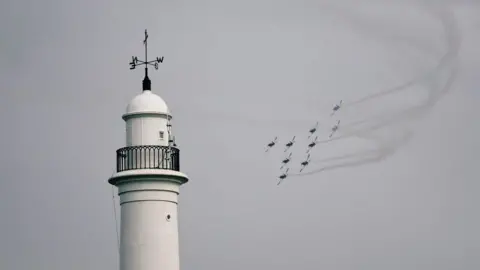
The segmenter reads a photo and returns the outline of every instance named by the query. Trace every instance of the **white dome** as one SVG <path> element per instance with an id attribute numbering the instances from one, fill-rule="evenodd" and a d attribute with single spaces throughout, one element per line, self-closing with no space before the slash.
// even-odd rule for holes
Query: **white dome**
<path id="1" fill-rule="evenodd" d="M 168 107 L 165 101 L 159 96 L 155 94 L 150 91 L 146 90 L 132 99 L 128 105 L 124 117 L 133 114 L 150 113 L 170 115 Z"/>

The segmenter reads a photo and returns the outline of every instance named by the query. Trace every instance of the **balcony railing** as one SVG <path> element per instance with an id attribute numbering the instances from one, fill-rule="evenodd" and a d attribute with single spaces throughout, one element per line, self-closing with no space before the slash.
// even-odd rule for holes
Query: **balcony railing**
<path id="1" fill-rule="evenodd" d="M 133 146 L 121 148 L 116 151 L 117 155 L 117 172 L 128 171 L 126 170 L 149 169 L 160 169 L 180 171 L 180 158 L 179 154 L 180 150 L 178 148 L 165 146 L 153 145 L 146 145 L 144 146 Z"/>

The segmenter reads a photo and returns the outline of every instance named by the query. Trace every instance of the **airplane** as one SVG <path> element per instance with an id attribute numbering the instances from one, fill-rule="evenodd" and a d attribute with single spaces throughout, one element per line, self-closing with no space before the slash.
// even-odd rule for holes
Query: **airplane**
<path id="1" fill-rule="evenodd" d="M 330 116 L 334 116 L 332 115 L 341 108 L 343 100 L 340 100 L 339 104 L 336 104 L 333 108 L 333 110 Z"/>
<path id="2" fill-rule="evenodd" d="M 281 169 L 286 165 L 288 164 L 286 163 L 289 163 L 291 159 L 292 154 L 291 151 L 288 157 L 287 157 L 283 160 L 282 161 L 282 165 L 280 169 Z"/>
<path id="3" fill-rule="evenodd" d="M 318 127 L 318 123 L 317 121 L 315 127 L 311 128 L 309 131 L 310 135 L 307 137 L 309 138 L 315 133 Z"/>
<path id="4" fill-rule="evenodd" d="M 267 150 L 266 148 L 265 152 L 268 152 L 270 148 L 272 148 L 276 143 L 278 138 L 276 137 L 275 136 L 274 140 L 267 144 Z"/>
<path id="5" fill-rule="evenodd" d="M 301 167 L 300 172 L 302 172 L 305 167 L 308 166 L 308 165 L 310 161 L 310 154 L 308 154 L 307 159 L 305 161 L 301 162 L 302 169 Z"/>
<path id="6" fill-rule="evenodd" d="M 332 127 L 332 132 L 329 137 L 330 138 L 332 137 L 334 133 L 338 130 L 340 122 L 340 120 L 338 120 L 336 125 Z"/>
<path id="7" fill-rule="evenodd" d="M 313 142 L 312 142 L 308 144 L 308 148 L 307 153 L 309 153 L 312 148 L 315 147 L 318 142 L 318 140 L 317 142 L 318 136 L 316 136 Z"/>
<path id="8" fill-rule="evenodd" d="M 285 172 L 281 175 L 278 177 L 280 179 L 278 183 L 276 184 L 278 185 L 282 184 L 281 183 L 288 175 L 289 168 L 287 168 Z"/>
<path id="9" fill-rule="evenodd" d="M 293 145 L 295 141 L 293 140 L 295 140 L 295 136 L 294 136 L 291 141 L 290 141 L 285 145 L 286 147 L 287 148 L 283 151 L 285 152 Z"/>

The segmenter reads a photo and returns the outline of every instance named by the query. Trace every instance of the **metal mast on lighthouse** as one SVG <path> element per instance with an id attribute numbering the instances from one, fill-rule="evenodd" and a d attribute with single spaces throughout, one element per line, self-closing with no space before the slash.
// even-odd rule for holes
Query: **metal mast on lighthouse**
<path id="1" fill-rule="evenodd" d="M 126 124 L 126 147 L 121 148 L 116 151 L 117 165 L 116 173 L 107 181 L 117 187 L 121 208 L 120 237 L 120 270 L 180 270 L 179 253 L 178 220 L 177 207 L 180 186 L 188 181 L 188 177 L 180 171 L 180 152 L 175 143 L 171 131 L 170 121 L 172 117 L 166 104 L 162 98 L 151 91 L 151 82 L 148 76 L 148 65 L 154 66 L 158 70 L 158 64 L 163 62 L 163 57 L 148 62 L 147 53 L 147 43 L 148 35 L 145 29 L 145 60 L 141 61 L 134 56 L 130 64 L 132 69 L 139 65 L 145 65 L 145 77 L 143 81 L 143 92 L 132 99 L 122 117 Z"/>

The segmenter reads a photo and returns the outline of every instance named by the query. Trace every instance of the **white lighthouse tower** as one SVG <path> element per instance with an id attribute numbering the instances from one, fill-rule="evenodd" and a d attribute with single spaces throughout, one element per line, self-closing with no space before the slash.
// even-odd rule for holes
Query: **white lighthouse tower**
<path id="1" fill-rule="evenodd" d="M 130 64 L 132 70 L 138 65 L 145 65 L 145 77 L 143 81 L 143 92 L 132 99 L 122 117 L 126 123 L 126 147 L 117 150 L 117 166 L 116 173 L 107 181 L 118 188 L 121 208 L 120 253 L 120 270 L 180 270 L 179 254 L 178 217 L 177 210 L 179 190 L 180 186 L 188 181 L 188 177 L 180 171 L 180 153 L 175 144 L 171 131 L 170 121 L 172 117 L 164 100 L 151 91 L 151 82 L 148 76 L 148 64 L 158 68 L 158 64 L 163 62 L 163 57 L 152 61 L 147 61 L 147 31 L 145 31 L 145 61 L 139 61 L 135 56 Z"/>

